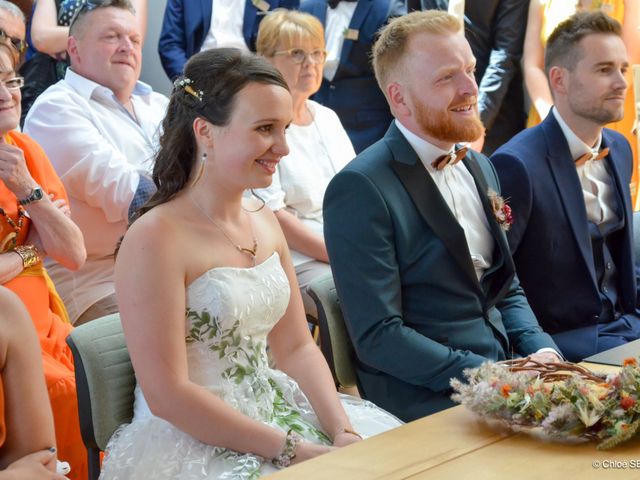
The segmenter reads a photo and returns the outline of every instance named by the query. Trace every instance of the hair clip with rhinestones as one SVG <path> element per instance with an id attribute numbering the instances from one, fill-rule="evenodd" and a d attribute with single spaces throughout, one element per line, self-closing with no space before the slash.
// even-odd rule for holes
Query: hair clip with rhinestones
<path id="1" fill-rule="evenodd" d="M 182 88 L 185 92 L 192 96 L 201 102 L 203 100 L 204 92 L 201 90 L 196 90 L 192 87 L 193 81 L 186 77 L 182 77 L 184 78 L 179 79 L 174 82 L 174 87 L 178 88 Z"/>

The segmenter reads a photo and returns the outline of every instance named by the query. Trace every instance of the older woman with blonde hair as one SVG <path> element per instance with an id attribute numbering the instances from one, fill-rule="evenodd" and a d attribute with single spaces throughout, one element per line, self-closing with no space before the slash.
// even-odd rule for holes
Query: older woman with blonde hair
<path id="1" fill-rule="evenodd" d="M 287 132 L 287 142 L 291 152 L 276 165 L 271 186 L 257 192 L 275 213 L 290 248 L 307 315 L 316 316 L 313 300 L 306 295 L 306 287 L 314 278 L 330 271 L 327 252 L 323 236 L 322 205 L 326 188 L 331 178 L 355 156 L 355 151 L 338 117 L 335 112 L 309 99 L 320 87 L 326 54 L 323 26 L 313 15 L 296 11 L 276 10 L 261 22 L 256 44 L 257 52 L 264 57 L 281 72 L 290 89 L 293 100 L 293 121 Z"/>

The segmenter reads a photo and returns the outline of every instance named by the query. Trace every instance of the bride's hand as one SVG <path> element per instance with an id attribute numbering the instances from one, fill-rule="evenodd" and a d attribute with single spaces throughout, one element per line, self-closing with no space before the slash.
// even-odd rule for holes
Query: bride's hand
<path id="1" fill-rule="evenodd" d="M 358 442 L 362 440 L 359 436 L 349 432 L 342 432 L 334 436 L 333 446 L 338 447 L 343 447 L 348 445 L 354 443 Z"/>
<path id="2" fill-rule="evenodd" d="M 329 452 L 336 449 L 336 447 L 317 444 L 305 441 L 303 441 L 296 446 L 295 453 L 295 457 L 291 460 L 291 465 L 297 464 L 304 461 Z"/>

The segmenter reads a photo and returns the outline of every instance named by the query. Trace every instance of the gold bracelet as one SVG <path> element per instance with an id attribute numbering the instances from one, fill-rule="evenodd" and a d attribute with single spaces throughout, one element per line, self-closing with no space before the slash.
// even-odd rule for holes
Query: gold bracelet
<path id="1" fill-rule="evenodd" d="M 344 433 L 348 433 L 354 435 L 358 437 L 362 440 L 363 438 L 361 435 L 351 428 L 345 427 L 344 427 L 335 433 L 334 437 L 340 434 Z"/>
<path id="2" fill-rule="evenodd" d="M 23 269 L 27 269 L 36 265 L 40 262 L 39 254 L 37 248 L 33 245 L 17 245 L 14 250 L 22 259 Z"/>

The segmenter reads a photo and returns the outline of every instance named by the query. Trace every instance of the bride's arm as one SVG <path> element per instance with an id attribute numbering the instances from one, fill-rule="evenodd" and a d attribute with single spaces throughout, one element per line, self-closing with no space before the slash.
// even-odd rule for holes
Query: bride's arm
<path id="1" fill-rule="evenodd" d="M 278 240 L 281 262 L 291 286 L 291 295 L 288 307 L 284 315 L 270 333 L 268 338 L 271 352 L 278 368 L 296 380 L 311 403 L 325 432 L 334 440 L 334 445 L 341 446 L 360 440 L 358 436 L 344 431 L 353 429 L 338 397 L 331 373 L 324 357 L 311 337 L 305 316 L 304 309 L 294 269 L 285 239 L 276 222 L 274 226 L 280 236 Z"/>
<path id="2" fill-rule="evenodd" d="M 125 237 L 116 260 L 116 291 L 127 344 L 136 375 L 151 411 L 202 442 L 242 452 L 251 452 L 268 459 L 274 458 L 280 453 L 285 442 L 285 433 L 247 417 L 204 388 L 189 380 L 185 339 L 185 259 L 182 254 L 189 246 L 177 226 L 154 215 L 147 214 L 134 223 Z"/>

